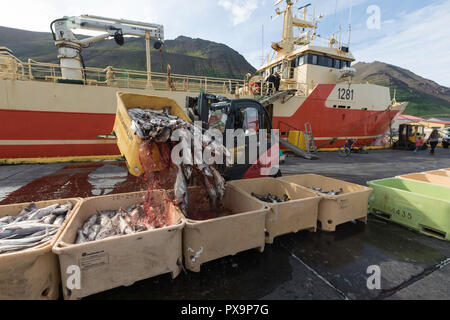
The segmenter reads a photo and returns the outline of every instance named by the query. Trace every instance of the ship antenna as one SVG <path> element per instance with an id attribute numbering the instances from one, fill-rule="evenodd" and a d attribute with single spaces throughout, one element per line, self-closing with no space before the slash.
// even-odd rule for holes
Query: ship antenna
<path id="1" fill-rule="evenodd" d="M 264 45 L 264 25 L 262 25 L 262 51 L 261 62 L 262 62 L 261 66 L 263 66 L 265 63 L 264 64 L 265 60 Z"/>
<path id="2" fill-rule="evenodd" d="M 347 47 L 350 48 L 351 36 L 351 29 L 352 13 L 352 3 L 353 1 L 351 0 L 350 2 L 350 6 L 349 21 L 348 38 L 348 43 Z"/>

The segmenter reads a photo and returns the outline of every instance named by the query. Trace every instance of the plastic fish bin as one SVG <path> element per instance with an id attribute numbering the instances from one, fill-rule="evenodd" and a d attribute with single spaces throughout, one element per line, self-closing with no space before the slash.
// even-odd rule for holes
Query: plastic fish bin
<path id="1" fill-rule="evenodd" d="M 37 208 L 44 208 L 57 203 L 63 204 L 68 201 L 72 202 L 73 208 L 51 242 L 37 247 L 10 253 L 0 254 L 0 300 L 55 300 L 59 298 L 60 286 L 60 274 L 58 257 L 52 251 L 53 246 L 73 216 L 81 202 L 81 198 L 73 198 L 68 199 L 34 202 Z M 0 208 L 0 217 L 11 216 L 16 216 L 25 208 L 32 204 L 30 203 L 15 204 L 2 206 Z"/>
<path id="2" fill-rule="evenodd" d="M 322 193 L 318 193 L 322 198 L 319 207 L 318 219 L 320 223 L 319 228 L 324 231 L 332 232 L 335 231 L 337 226 L 355 220 L 367 222 L 368 202 L 369 196 L 372 191 L 370 188 L 351 183 L 314 174 L 304 174 L 302 175 L 289 176 L 278 178 L 280 180 L 290 182 L 306 188 L 314 187 L 327 191 L 337 191 L 342 188 L 344 193 L 335 196 Z"/>
<path id="3" fill-rule="evenodd" d="M 269 206 L 272 209 L 265 219 L 266 235 L 266 243 L 272 244 L 275 237 L 304 230 L 309 230 L 315 232 L 317 228 L 318 211 L 321 198 L 311 191 L 300 187 L 295 184 L 272 178 L 260 178 L 254 179 L 233 181 L 229 183 L 234 186 L 263 205 Z M 270 193 L 280 198 L 287 194 L 291 201 L 276 204 L 263 202 L 251 196 L 251 192 L 262 196 Z"/>
<path id="4" fill-rule="evenodd" d="M 168 98 L 130 93 L 117 92 L 117 108 L 115 121 L 113 130 L 117 138 L 117 144 L 121 154 L 125 157 L 130 173 L 136 176 L 141 176 L 143 172 L 139 158 L 139 151 L 142 140 L 135 135 L 131 128 L 132 120 L 128 113 L 128 109 L 136 108 L 149 109 L 155 109 L 159 110 L 170 106 L 170 114 L 177 116 L 182 119 L 189 122 L 191 121 L 181 107 L 173 100 Z M 157 145 L 152 145 L 152 156 L 155 163 L 160 163 L 160 153 Z M 155 171 L 160 171 L 161 168 L 155 168 Z"/>
<path id="5" fill-rule="evenodd" d="M 422 173 L 416 173 L 414 174 L 410 174 L 406 175 L 398 176 L 398 178 L 411 180 L 423 182 L 446 187 L 450 188 L 450 177 L 445 177 L 432 174 Z"/>
<path id="6" fill-rule="evenodd" d="M 450 192 L 448 188 L 427 183 L 405 179 L 394 178 L 367 182 L 374 190 L 369 202 L 370 211 L 381 218 L 395 222 L 428 235 L 441 239 L 450 240 Z"/>
<path id="7" fill-rule="evenodd" d="M 431 171 L 423 172 L 427 174 L 435 175 L 443 177 L 448 178 L 450 179 L 450 170 L 433 170 L 435 171 Z"/>
<path id="8" fill-rule="evenodd" d="M 224 257 L 237 254 L 237 253 L 257 248 L 260 252 L 264 252 L 265 240 L 264 226 L 265 220 L 265 216 L 269 212 L 269 208 L 263 205 L 251 197 L 241 192 L 233 186 L 227 185 L 223 203 L 225 208 L 234 214 L 202 221 L 186 219 L 186 225 L 183 232 L 183 247 L 185 267 L 189 270 L 195 272 L 199 272 L 202 264 L 211 261 Z M 196 204 L 190 207 L 190 213 L 199 210 L 207 210 L 210 205 L 197 199 L 206 197 L 206 193 L 203 189 L 196 187 L 191 187 L 189 193 L 189 201 Z"/>
<path id="9" fill-rule="evenodd" d="M 146 192 L 135 192 L 131 193 L 94 197 L 83 200 L 74 216 L 52 250 L 58 255 L 61 267 L 61 276 L 64 299 L 78 299 L 117 287 L 132 285 L 134 282 L 167 273 L 171 273 L 172 278 L 176 278 L 181 271 L 182 255 L 182 230 L 185 224 L 182 214 L 170 201 L 166 202 L 169 207 L 169 213 L 175 224 L 158 229 L 120 236 L 116 236 L 97 241 L 75 244 L 78 229 L 82 226 L 88 218 L 102 210 L 115 210 L 128 207 L 133 204 L 139 204 L 143 202 Z M 164 201 L 164 190 L 153 191 L 152 198 Z"/>

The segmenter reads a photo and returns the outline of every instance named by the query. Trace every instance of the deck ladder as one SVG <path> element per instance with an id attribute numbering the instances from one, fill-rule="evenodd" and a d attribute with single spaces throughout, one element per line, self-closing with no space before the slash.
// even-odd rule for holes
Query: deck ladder
<path id="1" fill-rule="evenodd" d="M 317 150 L 314 138 L 312 131 L 311 123 L 309 122 L 305 122 L 305 136 L 307 152 L 311 152 L 316 153 L 317 151 Z"/>

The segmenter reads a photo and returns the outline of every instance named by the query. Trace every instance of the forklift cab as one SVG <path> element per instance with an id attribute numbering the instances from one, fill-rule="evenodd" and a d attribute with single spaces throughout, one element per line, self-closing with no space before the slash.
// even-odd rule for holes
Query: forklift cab
<path id="1" fill-rule="evenodd" d="M 415 150 L 416 146 L 416 138 L 421 135 L 424 140 L 425 138 L 424 126 L 415 124 L 401 124 L 399 127 L 399 135 L 398 140 L 394 144 L 394 149 Z M 424 143 L 424 149 L 426 146 Z"/>
<path id="2" fill-rule="evenodd" d="M 203 130 L 214 129 L 219 130 L 223 136 L 223 143 L 227 147 L 233 143 L 232 149 L 234 156 L 234 162 L 233 166 L 229 167 L 222 166 L 220 169 L 226 180 L 233 180 L 262 177 L 261 168 L 266 167 L 268 161 L 267 156 L 271 158 L 272 163 L 279 165 L 279 146 L 271 142 L 272 121 L 266 109 L 257 101 L 250 99 L 230 99 L 218 96 L 202 93 L 199 97 L 195 98 L 187 97 L 186 106 L 189 115 L 193 121 L 202 121 Z M 267 150 L 264 154 L 260 155 L 260 146 L 263 141 L 259 141 L 259 134 L 260 130 L 267 130 Z M 269 176 L 275 176 L 279 175 L 279 168 L 277 166 L 270 170 Z M 251 150 L 256 143 L 256 156 Z M 242 140 L 244 144 L 237 144 Z M 226 141 L 231 138 L 235 141 Z M 229 129 L 234 133 L 230 135 Z"/>

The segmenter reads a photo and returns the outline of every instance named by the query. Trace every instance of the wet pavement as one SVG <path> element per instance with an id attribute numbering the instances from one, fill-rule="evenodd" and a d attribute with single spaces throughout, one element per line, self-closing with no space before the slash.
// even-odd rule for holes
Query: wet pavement
<path id="1" fill-rule="evenodd" d="M 200 273 L 183 273 L 173 281 L 169 274 L 138 282 L 129 287 L 121 287 L 89 297 L 89 299 L 338 299 L 450 299 L 450 243 L 420 234 L 395 224 L 386 222 L 370 216 L 367 224 L 359 222 L 340 225 L 334 233 L 319 232 L 315 233 L 305 232 L 278 237 L 273 245 L 266 245 L 264 253 L 252 250 L 204 264 Z M 101 163 L 0 166 L 0 204 L 4 204 L 72 197 L 84 197 L 144 190 L 146 185 L 139 179 L 128 174 L 124 162 L 99 162 Z M 385 178 L 403 174 L 450 167 L 450 150 L 439 149 L 433 158 L 424 152 L 418 155 L 404 151 L 371 151 L 368 155 L 353 154 L 348 158 L 342 159 L 335 153 L 319 153 L 320 161 L 309 161 L 289 156 L 281 168 L 284 175 L 307 173 L 315 173 L 364 185 L 370 180 Z M 368 270 L 369 266 L 379 266 L 381 271 L 381 290 L 371 290 L 367 288 Z"/>

